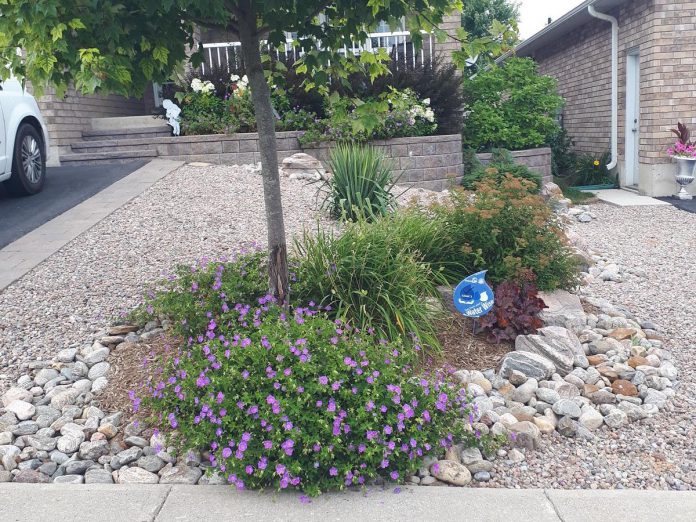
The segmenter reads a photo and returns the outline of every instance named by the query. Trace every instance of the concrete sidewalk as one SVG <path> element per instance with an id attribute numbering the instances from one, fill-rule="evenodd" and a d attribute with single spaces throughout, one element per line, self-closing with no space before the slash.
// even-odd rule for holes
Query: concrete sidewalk
<path id="1" fill-rule="evenodd" d="M 330 494 L 302 503 L 298 493 L 240 492 L 224 486 L 106 485 L 18 484 L 0 484 L 0 519 L 4 522 L 67 522 L 94 521 L 103 522 L 234 521 L 241 520 L 268 521 L 427 521 L 452 522 L 457 521 L 492 522 L 578 522 L 612 521 L 623 522 L 691 522 L 696 520 L 696 492 L 557 490 L 525 490 L 404 487 L 397 494 L 394 488 Z"/>
<path id="2" fill-rule="evenodd" d="M 0 250 L 0 291 L 24 275 L 68 243 L 128 202 L 142 193 L 159 180 L 182 165 L 183 162 L 164 160 L 154 160 L 127 176 L 114 183 L 100 192 L 6 246 Z"/>

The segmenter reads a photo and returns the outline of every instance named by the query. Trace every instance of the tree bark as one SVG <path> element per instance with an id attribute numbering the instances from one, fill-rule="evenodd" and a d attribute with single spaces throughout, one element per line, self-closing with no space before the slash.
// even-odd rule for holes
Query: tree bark
<path id="1" fill-rule="evenodd" d="M 257 17 L 251 6 L 251 2 L 245 2 L 247 9 L 240 13 L 239 22 L 239 36 L 254 107 L 257 125 L 262 168 L 263 187 L 269 251 L 269 292 L 283 305 L 287 305 L 289 297 L 287 250 L 280 185 L 274 115 L 269 88 L 265 77 L 262 63 L 260 42 L 257 30 Z"/>

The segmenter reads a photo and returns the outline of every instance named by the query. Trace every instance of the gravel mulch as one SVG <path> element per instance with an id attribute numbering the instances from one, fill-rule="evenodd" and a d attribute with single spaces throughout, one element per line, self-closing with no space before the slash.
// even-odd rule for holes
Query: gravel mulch
<path id="1" fill-rule="evenodd" d="M 61 349 L 81 346 L 90 333 L 107 326 L 117 317 L 137 305 L 144 286 L 179 264 L 205 256 L 216 257 L 229 254 L 252 242 L 265 245 L 266 236 L 261 177 L 234 166 L 216 166 L 198 167 L 187 165 L 174 172 L 72 242 L 0 294 L 0 391 L 19 375 L 21 366 L 31 361 L 50 358 Z M 321 215 L 317 210 L 317 185 L 308 185 L 305 181 L 282 178 L 282 186 L 286 229 L 289 236 L 314 228 Z"/>
<path id="2" fill-rule="evenodd" d="M 639 423 L 634 423 L 614 432 L 603 429 L 595 434 L 600 438 L 593 443 L 570 439 L 553 434 L 553 440 L 545 438 L 539 451 L 527 454 L 526 462 L 521 466 L 500 469 L 490 486 L 561 488 L 620 488 L 696 489 L 696 275 L 694 271 L 694 253 L 696 249 L 696 215 L 670 207 L 615 207 L 599 203 L 590 207 L 596 219 L 589 223 L 577 223 L 572 228 L 592 250 L 605 253 L 607 257 L 627 271 L 644 271 L 648 277 L 631 279 L 621 283 L 607 282 L 596 279 L 582 292 L 626 307 L 642 320 L 649 320 L 657 324 L 670 340 L 665 346 L 672 350 L 682 383 L 674 400 L 674 411 L 660 413 Z"/>

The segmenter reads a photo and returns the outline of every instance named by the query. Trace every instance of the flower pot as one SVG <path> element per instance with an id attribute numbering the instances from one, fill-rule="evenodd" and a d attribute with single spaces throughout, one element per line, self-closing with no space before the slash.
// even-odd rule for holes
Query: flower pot
<path id="1" fill-rule="evenodd" d="M 686 191 L 686 187 L 694 181 L 694 170 L 696 166 L 696 158 L 674 157 L 677 163 L 677 172 L 675 176 L 675 179 L 680 188 L 679 192 L 672 197 L 682 200 L 690 200 L 694 197 Z"/>

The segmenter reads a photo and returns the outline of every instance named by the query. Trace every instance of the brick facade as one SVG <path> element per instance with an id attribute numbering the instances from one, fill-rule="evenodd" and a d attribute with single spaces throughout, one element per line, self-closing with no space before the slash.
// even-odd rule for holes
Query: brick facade
<path id="1" fill-rule="evenodd" d="M 640 56 L 639 189 L 650 195 L 667 195 L 675 192 L 672 174 L 675 168 L 664 150 L 675 140 L 669 130 L 680 120 L 696 128 L 696 2 L 680 0 L 633 0 L 609 13 L 619 20 L 619 167 L 623 179 L 626 107 L 626 66 L 629 52 L 637 51 Z M 558 78 L 559 93 L 567 100 L 563 113 L 563 123 L 578 151 L 598 155 L 610 149 L 611 111 L 611 24 L 594 19 L 585 25 L 558 38 L 554 43 L 536 51 L 532 56 L 538 62 L 540 72 Z"/>

